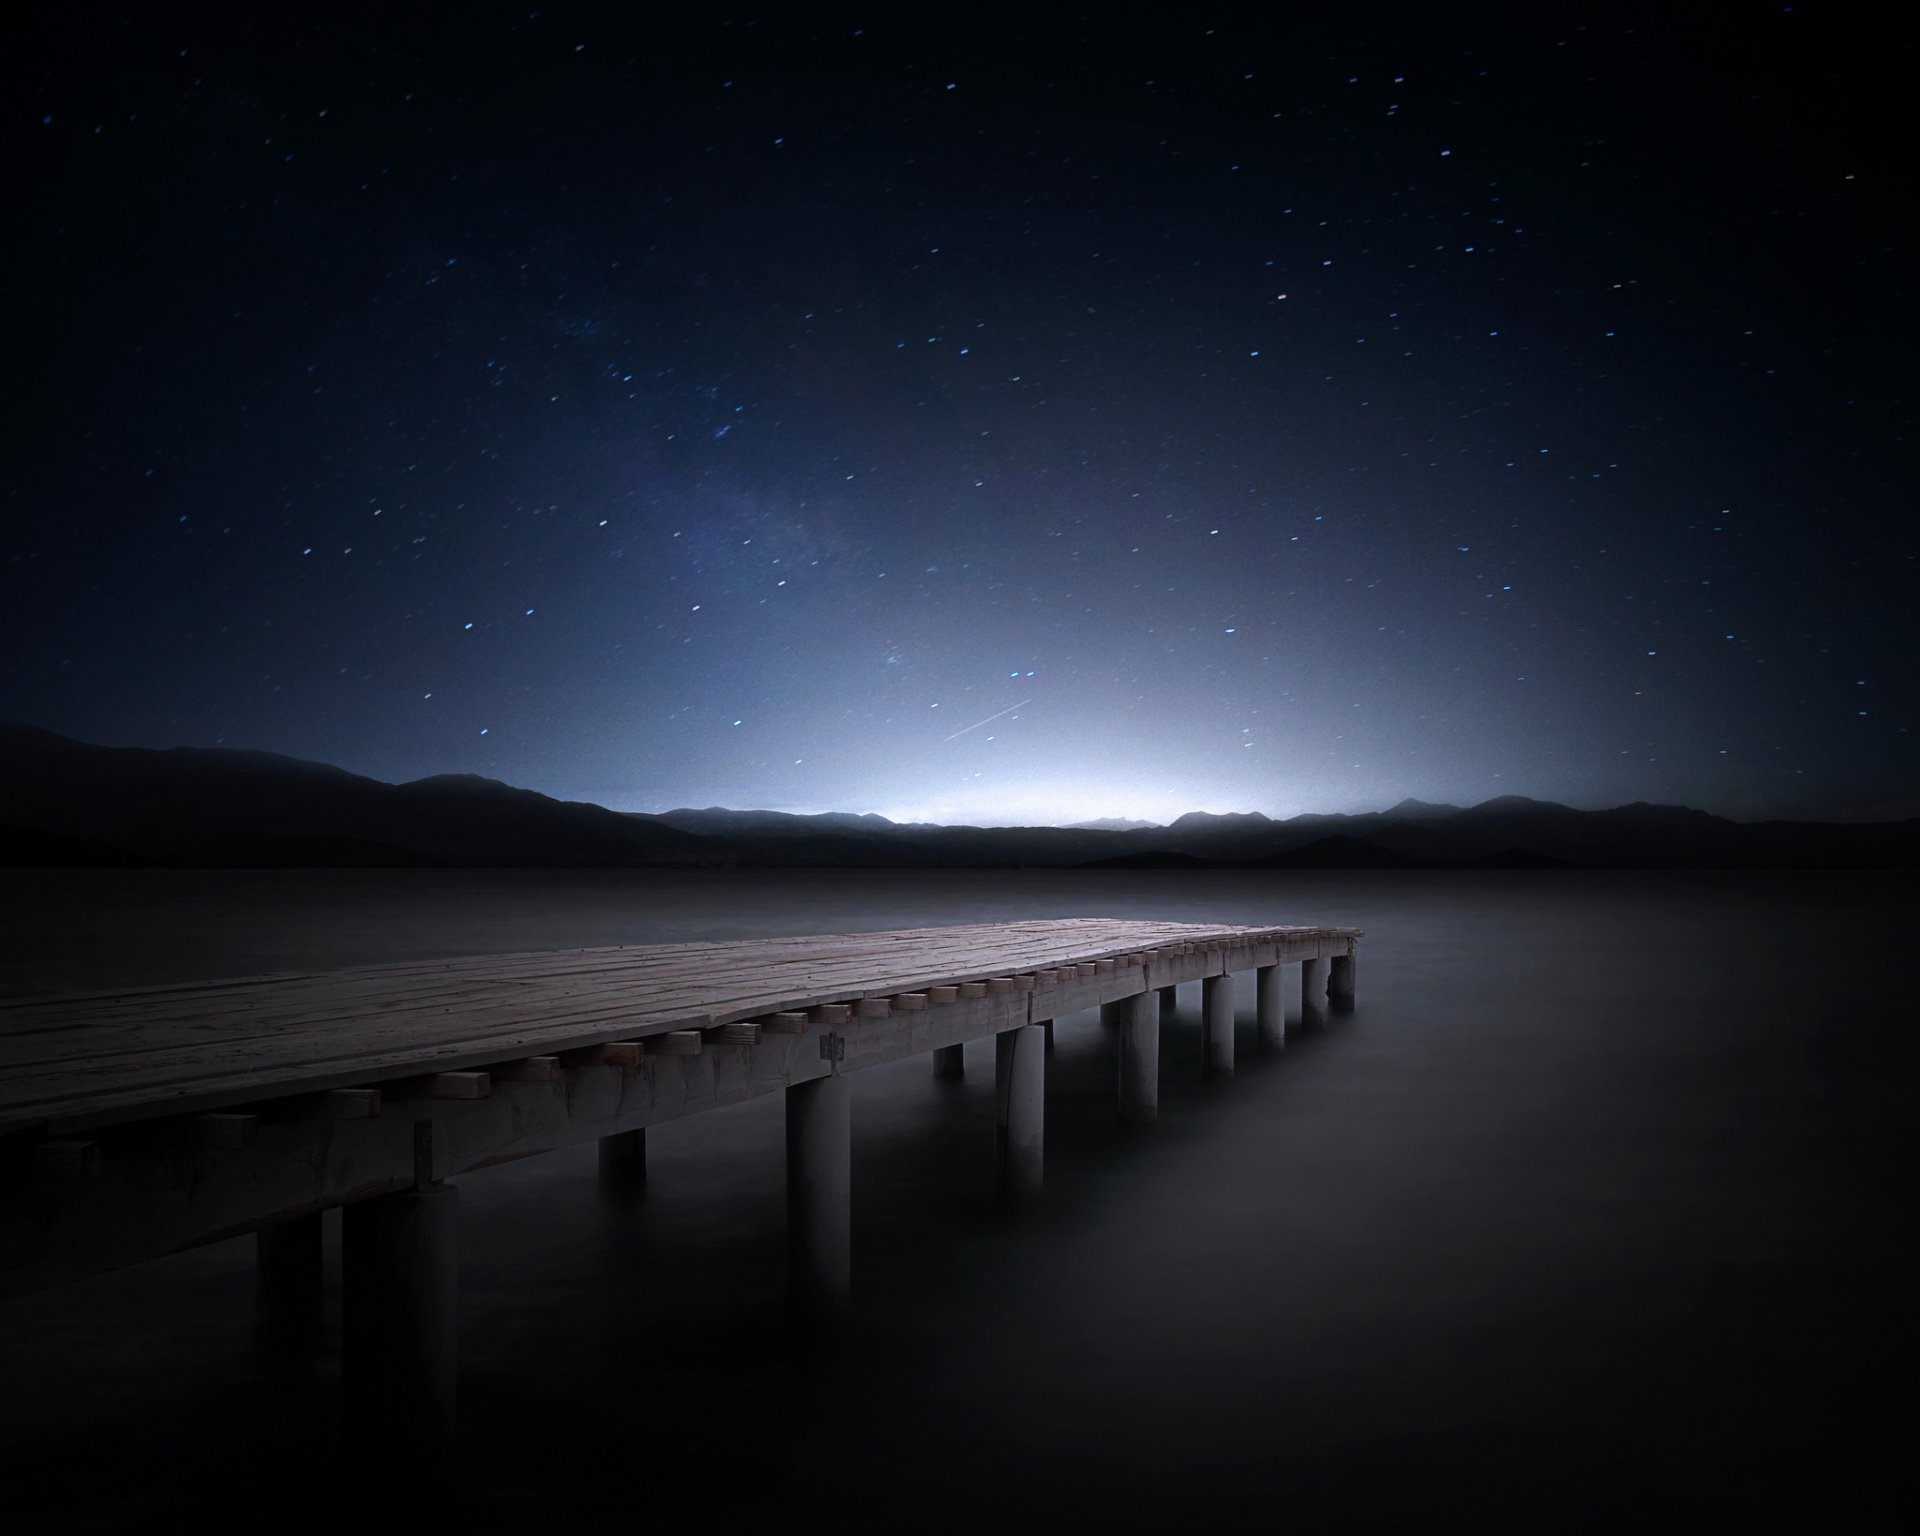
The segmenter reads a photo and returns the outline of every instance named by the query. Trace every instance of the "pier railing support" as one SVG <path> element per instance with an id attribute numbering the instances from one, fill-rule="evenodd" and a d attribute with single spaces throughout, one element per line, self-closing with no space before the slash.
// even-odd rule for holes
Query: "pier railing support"
<path id="1" fill-rule="evenodd" d="M 817 1314 L 834 1314 L 844 1309 L 850 1301 L 850 1097 L 847 1077 L 834 1073 L 786 1089 L 789 1297 L 798 1308 Z"/>
<path id="2" fill-rule="evenodd" d="M 1125 1000 L 1119 1007 L 1119 1113 L 1122 1125 L 1139 1128 L 1150 1126 L 1157 1120 L 1160 1016 L 1159 999 L 1165 994 L 1146 991 Z"/>
<path id="3" fill-rule="evenodd" d="M 1257 1027 L 1259 1040 L 1263 1048 L 1273 1051 L 1283 1050 L 1285 1045 L 1284 1011 L 1282 985 L 1283 970 L 1276 964 L 1257 967 L 1256 975 Z"/>
<path id="4" fill-rule="evenodd" d="M 645 1127 L 601 1138 L 598 1144 L 599 1188 L 603 1196 L 618 1201 L 632 1198 L 643 1192 L 647 1181 L 647 1152 Z"/>
<path id="5" fill-rule="evenodd" d="M 1234 995 L 1232 974 L 1223 974 L 1203 978 L 1203 1044 L 1204 1074 L 1210 1078 L 1233 1076 L 1235 1069 L 1234 1046 Z"/>
<path id="6" fill-rule="evenodd" d="M 1332 957 L 1328 988 L 1332 1012 L 1344 1014 L 1353 1012 L 1355 995 L 1355 955 L 1349 954 Z"/>
<path id="7" fill-rule="evenodd" d="M 434 1183 L 349 1204 L 343 1210 L 343 1392 L 346 1434 L 353 1458 L 418 1481 L 445 1477 L 451 1472 L 455 1427 L 457 1362 L 457 1191 L 450 1184 Z"/>
<path id="8" fill-rule="evenodd" d="M 256 1235 L 256 1295 L 262 1342 L 274 1353 L 297 1354 L 308 1352 L 317 1344 L 322 1330 L 322 1214 L 316 1211 L 261 1228 Z"/>
<path id="9" fill-rule="evenodd" d="M 934 1074 L 937 1079 L 958 1079 L 964 1077 L 964 1046 L 959 1043 L 944 1047 L 937 1047 L 932 1051 Z"/>
<path id="10" fill-rule="evenodd" d="M 1046 1030 L 1036 1025 L 1026 1025 L 996 1035 L 996 1170 L 999 1193 L 1014 1201 L 1036 1196 L 1042 1187 L 1044 1158 L 1044 1101 Z"/>
<path id="11" fill-rule="evenodd" d="M 1324 959 L 1309 959 L 1302 962 L 1302 997 L 1301 1020 L 1303 1029 L 1311 1030 L 1325 1025 L 1327 1017 L 1326 963 Z"/>

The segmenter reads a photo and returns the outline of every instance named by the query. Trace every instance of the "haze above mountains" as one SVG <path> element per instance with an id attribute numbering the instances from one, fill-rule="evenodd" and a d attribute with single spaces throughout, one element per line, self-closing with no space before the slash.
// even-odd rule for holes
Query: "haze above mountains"
<path id="1" fill-rule="evenodd" d="M 1920 863 L 1920 819 L 1870 824 L 1732 821 L 1690 808 L 1639 803 L 1593 812 L 1511 794 L 1467 808 L 1408 800 L 1380 813 L 1304 815 L 1278 821 L 1259 813 L 1190 813 L 1165 826 L 1109 818 L 1068 827 L 970 827 L 895 823 L 877 815 L 686 809 L 651 816 L 561 800 L 473 775 L 442 775 L 394 785 L 314 762 L 246 750 L 109 748 L 77 742 L 31 726 L 0 726 L 0 865 L 19 867 L 129 866 L 254 867 L 708 867 L 1472 868 L 1629 867 L 1911 868 Z"/>

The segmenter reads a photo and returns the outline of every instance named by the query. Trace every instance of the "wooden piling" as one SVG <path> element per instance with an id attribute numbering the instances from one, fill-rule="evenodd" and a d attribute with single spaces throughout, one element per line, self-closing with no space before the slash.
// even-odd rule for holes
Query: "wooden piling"
<path id="1" fill-rule="evenodd" d="M 833 1073 L 786 1088 L 786 1129 L 788 1213 L 788 1287 L 790 1300 L 802 1311 L 818 1315 L 841 1312 L 850 1301 L 850 1098 L 847 1077 Z"/>
<path id="2" fill-rule="evenodd" d="M 1203 978 L 1203 1049 L 1204 1075 L 1210 1078 L 1229 1077 L 1235 1073 L 1233 975 L 1226 973 Z"/>
<path id="3" fill-rule="evenodd" d="M 1016 1201 L 1036 1196 L 1042 1187 L 1044 1158 L 1044 1097 L 1046 1032 L 1038 1025 L 1028 1025 L 996 1034 L 996 1179 L 1001 1196 Z"/>
<path id="4" fill-rule="evenodd" d="M 457 1342 L 457 1190 L 439 1182 L 348 1204 L 343 1213 L 343 1391 L 349 1464 L 368 1466 L 422 1484 L 451 1476 L 456 1414 Z"/>
<path id="5" fill-rule="evenodd" d="M 1333 1012 L 1344 1014 L 1353 1012 L 1355 1001 L 1355 956 L 1350 953 L 1332 957 L 1328 987 L 1329 1000 Z"/>
<path id="6" fill-rule="evenodd" d="M 950 1046 L 936 1048 L 932 1051 L 934 1076 L 941 1079 L 959 1079 L 964 1077 L 964 1044 L 955 1044 Z"/>
<path id="7" fill-rule="evenodd" d="M 1275 1051 L 1284 1050 L 1285 1033 L 1281 967 L 1276 964 L 1257 967 L 1256 973 L 1257 1027 L 1259 1041 L 1264 1049 Z"/>
<path id="8" fill-rule="evenodd" d="M 634 1198 L 644 1190 L 647 1180 L 647 1153 L 646 1132 L 645 1127 L 600 1138 L 598 1145 L 598 1185 L 601 1195 L 610 1201 L 621 1202 Z"/>
<path id="9" fill-rule="evenodd" d="M 309 1353 L 319 1341 L 323 1324 L 322 1213 L 315 1211 L 261 1228 L 256 1235 L 256 1298 L 261 1343 L 272 1353 L 290 1355 Z"/>
<path id="10" fill-rule="evenodd" d="M 1322 959 L 1307 959 L 1302 962 L 1302 999 L 1301 1020 L 1303 1029 L 1310 1030 L 1324 1026 L 1327 1020 L 1326 962 Z"/>
<path id="11" fill-rule="evenodd" d="M 1149 991 L 1134 995 L 1122 1004 L 1119 1022 L 1119 1113 L 1122 1124 L 1130 1128 L 1147 1128 L 1157 1120 L 1160 1016 L 1156 993 Z"/>

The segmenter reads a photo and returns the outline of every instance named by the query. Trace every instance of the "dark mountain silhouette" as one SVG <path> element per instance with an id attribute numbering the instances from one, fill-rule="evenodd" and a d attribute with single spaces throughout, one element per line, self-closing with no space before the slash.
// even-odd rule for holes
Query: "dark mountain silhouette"
<path id="1" fill-rule="evenodd" d="M 0 867 L 144 867 L 153 865 L 153 861 L 94 840 L 15 826 L 0 826 Z"/>
<path id="2" fill-rule="evenodd" d="M 823 832 L 863 833 L 881 835 L 904 830 L 932 830 L 930 824 L 901 824 L 875 814 L 833 813 L 805 814 L 770 811 L 737 811 L 716 807 L 701 809 L 682 808 L 664 812 L 653 819 L 694 835 L 735 835 L 746 833 L 768 836 L 816 836 Z"/>
<path id="3" fill-rule="evenodd" d="M 1417 868 L 1423 861 L 1361 838 L 1345 835 L 1332 835 L 1301 844 L 1286 851 L 1246 862 L 1254 868 Z"/>
<path id="4" fill-rule="evenodd" d="M 1514 869 L 1556 869 L 1570 867 L 1567 861 L 1521 848 L 1508 848 L 1474 858 L 1465 862 L 1472 868 L 1497 870 Z"/>
<path id="5" fill-rule="evenodd" d="M 77 743 L 44 731 L 0 726 L 0 821 L 27 832 L 105 844 L 149 862 L 191 865 L 447 865 L 466 866 L 617 865 L 711 862 L 705 843 L 674 828 L 468 775 L 447 775 L 394 786 L 326 765 L 267 753 L 221 749 L 113 749 Z"/>
<path id="6" fill-rule="evenodd" d="M 1219 861 L 1173 851 L 1159 850 L 1144 850 L 1139 852 L 1123 854 L 1087 861 L 1078 867 L 1089 869 L 1211 870 L 1231 867 Z"/>
<path id="7" fill-rule="evenodd" d="M 1157 830 L 1160 824 L 1142 820 L 1131 820 L 1123 818 L 1102 818 L 1069 824 L 1066 830 L 1086 830 L 1123 832 L 1149 830 Z"/>
<path id="8" fill-rule="evenodd" d="M 1266 828 L 1274 824 L 1270 818 L 1259 812 L 1231 813 L 1190 812 L 1178 817 L 1166 830 L 1181 835 L 1212 835 L 1225 832 L 1242 832 L 1258 828 Z"/>
<path id="9" fill-rule="evenodd" d="M 1562 867 L 1913 868 L 1920 865 L 1920 819 L 1872 824 L 1738 823 L 1687 807 L 1640 803 L 1592 812 L 1511 794 L 1465 808 L 1405 801 L 1386 812 L 1306 815 L 1278 821 L 1260 813 L 1188 813 L 1169 825 L 1091 823 L 1073 827 L 959 827 L 895 823 L 881 816 L 683 808 L 653 817 L 563 801 L 472 774 L 438 775 L 395 786 L 318 763 L 259 752 L 218 749 L 114 749 L 80 743 L 29 726 L 0 726 L 0 863 L 16 866 L 130 865 L 635 867 L 661 865 L 758 867 L 1211 869 L 1419 868 L 1550 869 Z"/>
<path id="10" fill-rule="evenodd" d="M 1387 818 L 1430 822 L 1460 813 L 1460 807 L 1447 804 L 1426 802 L 1410 797 L 1402 800 L 1383 814 Z"/>

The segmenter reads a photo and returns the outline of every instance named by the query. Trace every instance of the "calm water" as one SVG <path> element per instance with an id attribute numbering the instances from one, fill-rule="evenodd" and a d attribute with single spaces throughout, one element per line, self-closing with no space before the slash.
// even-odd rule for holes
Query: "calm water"
<path id="1" fill-rule="evenodd" d="M 782 1312 L 782 1105 L 776 1097 L 654 1130 L 645 1205 L 611 1212 L 597 1201 L 591 1147 L 463 1178 L 462 1490 L 442 1507 L 469 1529 L 838 1530 L 1568 1530 L 1791 1517 L 1842 1530 L 1903 1529 L 1917 1507 L 1909 1447 L 1916 1354 L 1898 1326 L 1912 1303 L 1915 884 L 1897 877 L 1586 874 L 641 875 L 350 873 L 4 876 L 0 990 L 19 991 L 461 952 L 1075 914 L 1363 926 L 1358 1012 L 1270 1060 L 1254 1052 L 1250 985 L 1242 990 L 1239 1076 L 1200 1084 L 1196 987 L 1162 1046 L 1162 1125 L 1145 1139 L 1115 1131 L 1111 1043 L 1092 1014 L 1062 1021 L 1048 1072 L 1048 1194 L 1032 1218 L 1004 1220 L 992 1204 L 991 1048 L 972 1046 L 964 1084 L 935 1083 L 924 1058 L 854 1078 L 856 1325 L 842 1338 L 816 1338 Z M 0 1505 L 65 1530 L 120 1528 L 166 1517 L 244 1522 L 260 1500 L 277 1527 L 382 1522 L 339 1459 L 334 1355 L 304 1367 L 263 1363 L 251 1347 L 251 1247 L 241 1241 L 0 1305 Z"/>

